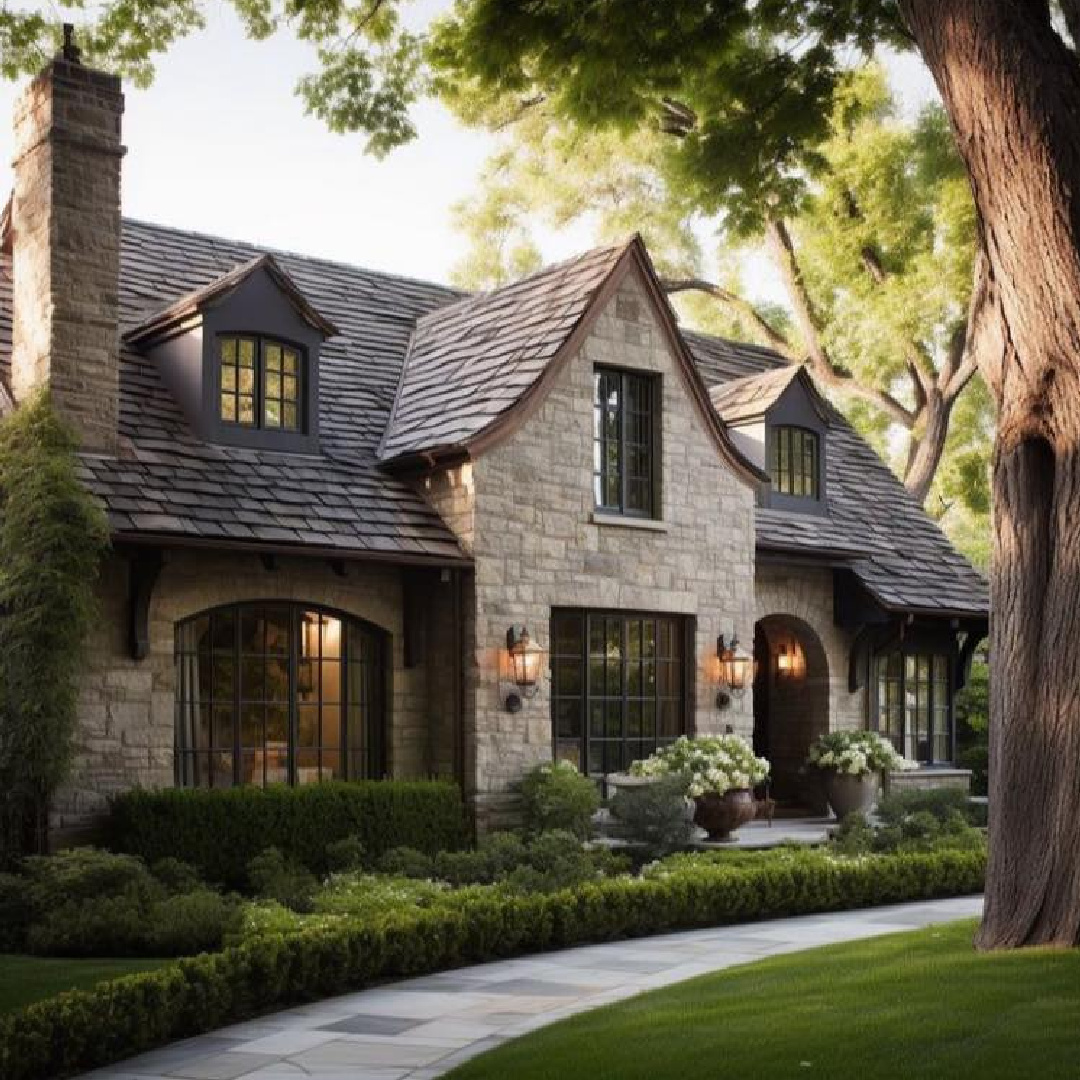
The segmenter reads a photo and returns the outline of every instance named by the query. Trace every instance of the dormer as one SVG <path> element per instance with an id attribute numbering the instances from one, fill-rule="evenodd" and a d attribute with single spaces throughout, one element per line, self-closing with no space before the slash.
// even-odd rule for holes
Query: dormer
<path id="1" fill-rule="evenodd" d="M 324 341 L 338 332 L 332 323 L 319 314 L 276 260 L 264 254 L 236 268 L 143 320 L 125 335 L 125 343 L 152 358 L 196 433 L 207 442 L 291 452 L 315 452 L 318 448 L 319 386 L 319 352 Z"/>
<path id="2" fill-rule="evenodd" d="M 718 385 L 711 392 L 713 404 L 726 424 L 737 446 L 749 460 L 769 474 L 771 483 L 760 495 L 760 506 L 809 513 L 826 512 L 827 439 L 829 408 L 803 367 L 791 365 Z"/>

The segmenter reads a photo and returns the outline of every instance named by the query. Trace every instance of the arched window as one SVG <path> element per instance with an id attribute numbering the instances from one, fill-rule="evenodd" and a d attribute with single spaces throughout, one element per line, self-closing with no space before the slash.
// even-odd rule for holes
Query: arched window
<path id="1" fill-rule="evenodd" d="M 225 787 L 237 784 L 306 783 L 320 780 L 378 778 L 385 772 L 386 634 L 366 623 L 323 608 L 286 602 L 258 602 L 230 605 L 194 616 L 177 626 L 176 781 L 180 786 Z"/>
<path id="2" fill-rule="evenodd" d="M 816 432 L 804 428 L 791 426 L 776 426 L 769 429 L 769 467 L 773 491 L 779 494 L 818 499 L 820 492 L 820 467 L 819 438 Z"/>

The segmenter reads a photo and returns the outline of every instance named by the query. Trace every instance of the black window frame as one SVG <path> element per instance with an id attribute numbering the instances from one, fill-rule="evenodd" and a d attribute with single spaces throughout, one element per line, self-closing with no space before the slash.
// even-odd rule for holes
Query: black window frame
<path id="1" fill-rule="evenodd" d="M 769 424 L 768 429 L 768 467 L 773 493 L 795 499 L 820 500 L 822 487 L 822 442 L 820 433 L 810 428 L 796 424 Z M 787 436 L 788 450 L 786 462 L 780 463 L 783 436 Z M 806 468 L 806 446 L 812 447 L 810 470 Z M 797 459 L 794 447 L 796 436 L 800 444 Z M 795 491 L 797 477 L 805 490 Z M 804 488 L 809 479 L 811 490 L 808 494 Z"/>
<path id="2" fill-rule="evenodd" d="M 576 745 L 578 770 L 599 781 L 617 770 L 694 730 L 696 690 L 695 646 L 696 622 L 693 616 L 674 613 L 616 609 L 560 608 L 551 611 L 550 638 L 552 753 L 555 759 L 570 760 L 564 751 Z M 678 694 L 660 694 L 659 667 L 654 678 L 655 693 L 651 697 L 630 693 L 632 655 L 628 646 L 631 623 L 653 623 L 653 638 L 658 648 L 652 663 L 665 663 L 678 673 Z M 593 693 L 594 661 L 600 661 L 591 648 L 595 624 L 602 623 L 605 641 L 609 623 L 619 624 L 620 646 L 617 693 Z M 651 735 L 628 732 L 633 704 L 652 700 L 654 709 Z M 618 704 L 619 736 L 594 734 L 593 706 L 603 706 L 605 727 L 608 722 L 608 705 Z M 577 623 L 580 648 L 576 651 L 562 647 L 564 639 L 560 622 Z M 674 644 L 673 656 L 660 652 L 660 623 L 670 624 L 670 639 Z M 662 704 L 669 704 L 678 723 L 668 734 L 662 734 Z M 573 682 L 572 667 L 577 665 L 580 690 L 576 693 L 563 693 L 565 669 Z M 601 744 L 602 771 L 592 768 L 594 744 Z M 568 720 L 576 724 L 577 734 L 565 734 Z M 603 660 L 605 682 L 608 677 L 609 658 Z M 645 682 L 644 663 L 638 677 Z M 614 755 L 606 751 L 617 744 Z"/>
<path id="3" fill-rule="evenodd" d="M 932 644 L 906 645 L 874 653 L 871 686 L 874 728 L 890 740 L 899 753 L 925 767 L 952 767 L 956 759 L 955 687 L 954 654 L 953 650 Z M 920 690 L 925 690 L 927 730 L 926 740 L 930 755 L 921 754 L 917 718 L 915 731 L 910 731 L 908 724 L 908 690 L 915 692 L 915 710 L 919 709 Z M 888 702 L 890 684 L 896 687 L 897 705 L 900 731 L 893 731 L 893 711 Z M 946 756 L 939 758 L 937 749 L 941 742 L 937 728 L 939 717 L 945 722 L 944 743 Z M 919 677 L 919 661 L 927 662 L 929 675 L 925 680 Z M 898 675 L 889 674 L 887 666 L 893 659 L 898 661 Z M 913 684 L 909 686 L 909 662 L 914 662 L 915 676 Z M 946 700 L 944 704 L 937 700 L 942 686 Z M 944 675 L 940 680 L 935 673 L 940 665 Z"/>
<path id="4" fill-rule="evenodd" d="M 317 781 L 323 781 L 323 752 L 335 749 L 321 738 L 323 705 L 338 705 L 340 716 L 340 775 L 330 778 L 347 780 L 380 779 L 386 775 L 390 704 L 392 697 L 390 659 L 393 655 L 389 635 L 377 626 L 341 610 L 324 605 L 292 600 L 262 599 L 225 604 L 198 612 L 176 623 L 174 652 L 177 678 L 174 699 L 174 783 L 180 787 L 229 787 L 268 784 L 267 712 L 263 712 L 261 743 L 244 742 L 243 719 L 245 707 L 286 709 L 286 784 L 297 786 L 299 775 L 301 751 L 316 751 Z M 303 652 L 304 617 L 310 614 L 340 622 L 341 634 L 337 657 L 326 654 L 325 661 L 339 664 L 339 702 L 325 701 L 321 684 L 314 704 L 321 736 L 311 745 L 300 743 L 300 710 L 313 704 L 299 700 L 301 669 L 312 661 Z M 261 650 L 245 650 L 242 636 L 245 612 L 288 612 L 289 627 L 287 650 L 269 651 L 265 638 Z M 267 670 L 270 661 L 286 660 L 287 688 L 284 699 L 269 696 L 265 674 L 261 696 L 246 696 L 242 681 L 243 660 L 259 658 Z M 198 715 L 203 708 L 209 710 L 210 736 L 206 747 L 185 744 L 182 734 L 191 718 L 184 713 L 193 708 Z M 208 699 L 196 690 L 194 697 L 187 691 L 192 680 L 185 667 L 185 659 L 196 655 L 201 663 L 207 651 L 210 655 L 209 681 L 211 693 Z M 209 619 L 210 649 L 184 648 L 185 632 L 203 619 Z M 246 753 L 262 752 L 262 781 L 246 781 L 242 772 Z M 215 759 L 218 755 L 230 755 L 230 778 L 227 783 L 216 783 Z M 219 710 L 231 716 L 231 735 L 226 743 L 215 739 Z M 351 702 L 352 668 L 360 664 L 360 702 Z M 218 694 L 218 656 L 230 659 L 224 665 L 220 685 L 227 688 Z M 323 636 L 320 629 L 317 663 L 324 663 Z M 216 620 L 221 620 L 226 629 L 215 645 Z M 353 730 L 354 711 L 359 713 L 362 731 Z M 358 758 L 363 763 L 360 771 L 353 767 Z M 362 644 L 364 652 L 354 651 L 354 644 Z"/>
<path id="5" fill-rule="evenodd" d="M 595 510 L 600 513 L 655 520 L 660 518 L 661 498 L 660 484 L 661 430 L 661 376 L 657 373 L 598 364 L 593 371 L 593 498 Z M 648 429 L 644 440 L 628 440 L 630 389 L 633 385 L 642 386 L 647 403 L 646 409 L 635 414 L 646 419 Z M 605 435 L 604 415 L 608 411 L 600 392 L 604 379 L 618 380 L 617 411 L 618 434 L 614 440 Z M 647 461 L 645 472 L 631 475 L 629 465 L 631 449 L 646 453 Z M 646 495 L 645 506 L 631 506 L 630 492 L 632 484 L 643 484 Z M 606 501 L 608 481 L 613 478 L 619 488 L 616 501 Z M 608 467 L 607 450 L 613 443 L 616 449 L 617 459 L 614 472 Z"/>
<path id="6" fill-rule="evenodd" d="M 218 332 L 214 337 L 215 391 L 214 407 L 217 422 L 230 431 L 263 432 L 282 437 L 301 436 L 307 433 L 307 416 L 306 397 L 308 381 L 308 351 L 303 345 L 278 335 L 229 330 Z M 249 424 L 239 420 L 239 405 L 240 401 L 239 378 L 242 368 L 239 363 L 240 344 L 245 341 L 253 343 L 253 410 L 254 422 Z M 266 359 L 267 348 L 281 349 L 282 367 L 278 374 L 281 384 L 281 391 L 276 397 L 282 408 L 281 423 L 275 425 L 266 423 L 266 404 L 270 398 L 266 388 L 268 373 Z M 283 424 L 285 404 L 294 404 L 284 397 L 284 358 L 286 351 L 295 353 L 297 368 L 295 376 L 297 387 L 295 403 L 296 425 L 291 427 Z M 224 414 L 222 405 L 225 394 L 232 395 L 237 404 L 236 419 L 229 419 Z M 223 359 L 223 348 L 226 341 L 235 341 L 235 363 L 227 366 Z M 226 366 L 234 367 L 237 374 L 237 385 L 229 390 L 223 385 Z"/>

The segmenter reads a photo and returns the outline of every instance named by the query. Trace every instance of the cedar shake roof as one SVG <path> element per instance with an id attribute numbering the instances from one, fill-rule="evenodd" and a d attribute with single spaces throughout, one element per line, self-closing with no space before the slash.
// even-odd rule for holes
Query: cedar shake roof
<path id="1" fill-rule="evenodd" d="M 759 419 L 776 403 L 793 381 L 801 380 L 815 408 L 827 425 L 830 411 L 826 401 L 821 397 L 809 376 L 801 365 L 786 364 L 784 367 L 753 375 L 749 375 L 714 386 L 710 392 L 712 403 L 727 424 L 736 425 Z"/>
<path id="2" fill-rule="evenodd" d="M 335 325 L 325 318 L 313 307 L 273 255 L 261 254 L 225 273 L 213 281 L 192 291 L 150 316 L 125 332 L 124 337 L 129 344 L 138 345 L 151 341 L 189 318 L 208 305 L 226 297 L 253 274 L 264 269 L 275 282 L 303 320 L 328 337 L 336 336 L 338 331 Z"/>
<path id="3" fill-rule="evenodd" d="M 190 542 L 216 547 L 241 544 L 338 556 L 453 563 L 467 560 L 454 535 L 416 489 L 379 466 L 379 455 L 405 457 L 434 431 L 433 444 L 471 438 L 530 387 L 573 332 L 622 257 L 631 251 L 655 286 L 640 239 L 623 247 L 592 252 L 496 292 L 471 298 L 451 288 L 288 253 L 274 253 L 271 260 L 303 303 L 336 331 L 320 350 L 320 450 L 312 455 L 207 444 L 194 434 L 152 362 L 125 342 L 121 350 L 120 456 L 81 455 L 84 480 L 103 501 L 118 540 Z M 827 514 L 815 515 L 763 509 L 756 514 L 758 548 L 847 561 L 880 603 L 899 610 L 986 615 L 987 586 L 839 413 L 829 407 Z M 122 222 L 120 291 L 121 334 L 144 332 L 233 284 L 272 257 L 248 244 L 127 220 Z M 722 451 L 731 446 L 703 388 L 743 380 L 733 394 L 754 396 L 746 375 L 789 385 L 791 367 L 770 349 L 672 329 L 672 339 L 689 372 L 688 389 L 707 410 Z M 0 253 L 0 387 L 9 382 L 11 343 L 10 250 Z M 480 378 L 465 361 L 465 348 L 493 379 Z M 410 358 L 424 358 L 414 373 L 404 370 L 411 342 Z M 664 319 L 672 316 L 662 296 L 654 298 Z M 732 465 L 745 469 L 748 464 L 732 449 Z M 440 378 L 409 378 L 430 368 Z"/>
<path id="4" fill-rule="evenodd" d="M 832 406 L 814 390 L 819 405 L 827 410 L 826 457 L 826 514 L 816 514 L 765 508 L 755 511 L 758 549 L 847 560 L 859 580 L 883 607 L 897 611 L 984 617 L 990 608 L 986 581 L 957 550 L 876 453 Z M 797 373 L 813 385 L 803 368 L 789 367 L 790 376 L 772 366 L 761 374 L 714 386 L 710 393 L 723 418 L 729 422 L 748 415 L 761 416 L 763 400 L 775 401 Z"/>
<path id="5" fill-rule="evenodd" d="M 536 383 L 581 320 L 627 249 L 626 245 L 593 250 L 498 289 L 466 297 L 418 319 L 405 359 L 401 382 L 380 451 L 382 461 L 463 449 L 477 436 L 497 422 Z"/>

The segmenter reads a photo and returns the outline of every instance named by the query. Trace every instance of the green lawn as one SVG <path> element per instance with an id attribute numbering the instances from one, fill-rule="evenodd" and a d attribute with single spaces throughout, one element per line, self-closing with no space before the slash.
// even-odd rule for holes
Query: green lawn
<path id="1" fill-rule="evenodd" d="M 1031 951 L 980 955 L 971 948 L 974 921 L 772 959 L 683 983 L 564 1021 L 491 1051 L 449 1074 L 456 1080 L 512 1077 L 516 1080 L 636 1080 L 745 1080 L 917 1078 L 931 1080 L 1078 1077 L 1080 1069 L 1080 952 Z"/>
<path id="2" fill-rule="evenodd" d="M 159 967 L 172 961 L 157 959 L 131 958 L 76 959 L 0 954 L 0 1015 L 66 990 L 86 988 L 104 980 Z"/>

